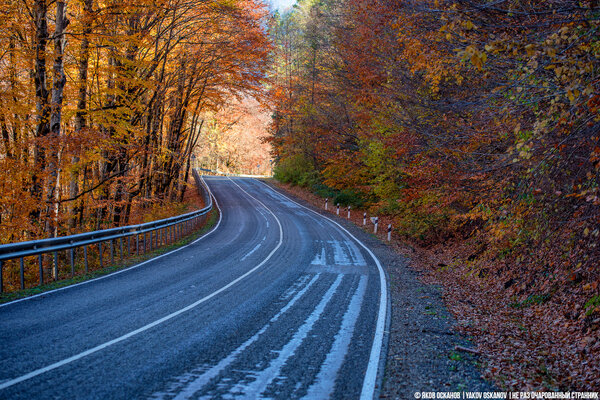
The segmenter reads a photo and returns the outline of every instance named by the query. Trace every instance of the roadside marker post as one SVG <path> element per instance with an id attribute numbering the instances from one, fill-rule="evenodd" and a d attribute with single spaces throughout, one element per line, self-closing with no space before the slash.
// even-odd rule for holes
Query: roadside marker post
<path id="1" fill-rule="evenodd" d="M 387 234 L 387 238 L 388 242 L 392 240 L 391 239 L 392 226 L 390 223 L 388 226 Z"/>
<path id="2" fill-rule="evenodd" d="M 326 198 L 325 201 L 325 210 L 328 210 L 328 198 Z"/>
<path id="3" fill-rule="evenodd" d="M 340 206 L 338 202 L 337 206 L 337 210 L 336 211 L 338 216 L 339 216 L 339 212 Z"/>
<path id="4" fill-rule="evenodd" d="M 373 222 L 374 226 L 374 232 L 376 235 L 378 228 L 378 217 L 371 217 L 371 221 Z"/>
<path id="5" fill-rule="evenodd" d="M 364 212 L 363 217 L 363 226 L 367 225 L 366 224 L 367 214 L 368 213 Z"/>
<path id="6" fill-rule="evenodd" d="M 351 206 L 348 206 L 347 211 L 347 218 L 350 219 L 351 213 Z"/>

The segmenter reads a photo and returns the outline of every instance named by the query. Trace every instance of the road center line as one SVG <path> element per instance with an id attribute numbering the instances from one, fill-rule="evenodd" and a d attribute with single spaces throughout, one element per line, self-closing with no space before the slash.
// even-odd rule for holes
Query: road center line
<path id="1" fill-rule="evenodd" d="M 277 245 L 262 262 L 233 281 L 210 294 L 191 304 L 179 310 L 128 333 L 117 338 L 70 357 L 31 372 L 16 378 L 7 381 L 0 384 L 0 390 L 4 389 L 58 368 L 114 345 L 161 324 L 197 307 L 199 305 L 207 301 L 235 285 L 262 267 L 274 254 L 279 249 L 283 242 L 283 231 L 281 223 L 274 213 L 259 200 L 251 195 L 231 180 L 231 182 L 237 186 L 245 193 L 259 203 L 272 214 L 279 226 L 280 239 Z"/>
<path id="2" fill-rule="evenodd" d="M 262 243 L 258 243 L 254 248 L 243 257 L 239 260 L 242 261 L 243 261 L 251 255 L 260 248 Z"/>

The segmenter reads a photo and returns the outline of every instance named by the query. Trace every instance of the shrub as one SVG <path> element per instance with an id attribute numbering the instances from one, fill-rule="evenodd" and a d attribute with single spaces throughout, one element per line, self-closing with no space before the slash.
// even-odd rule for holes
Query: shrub
<path id="1" fill-rule="evenodd" d="M 334 204 L 339 204 L 342 206 L 351 206 L 354 208 L 358 208 L 362 207 L 365 203 L 365 199 L 363 198 L 362 194 L 351 189 L 344 189 L 336 193 L 333 199 Z"/>
<path id="2" fill-rule="evenodd" d="M 274 170 L 274 178 L 284 183 L 289 183 L 293 185 L 306 186 L 313 180 L 318 177 L 318 173 L 315 170 L 312 162 L 302 155 L 298 154 L 280 160 Z"/>

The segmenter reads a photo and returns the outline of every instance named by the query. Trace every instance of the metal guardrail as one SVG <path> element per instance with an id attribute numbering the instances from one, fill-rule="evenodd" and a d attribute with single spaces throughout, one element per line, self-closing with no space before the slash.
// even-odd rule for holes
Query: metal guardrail
<path id="1" fill-rule="evenodd" d="M 225 172 L 203 168 L 198 168 L 199 170 L 217 175 L 227 176 L 234 177 L 255 178 L 261 179 L 262 178 L 272 178 L 272 176 L 268 175 L 263 175 L 241 174 L 237 174 Z"/>
<path id="2" fill-rule="evenodd" d="M 199 190 L 202 190 L 207 206 L 200 210 L 178 216 L 152 222 L 60 237 L 0 245 L 0 294 L 4 289 L 3 275 L 5 262 L 9 260 L 20 259 L 20 288 L 25 289 L 25 272 L 24 257 L 38 256 L 40 286 L 44 283 L 43 254 L 54 253 L 52 276 L 57 280 L 59 267 L 58 258 L 58 253 L 62 251 L 69 251 L 69 256 L 71 271 L 71 276 L 75 276 L 76 249 L 80 247 L 84 248 L 84 256 L 85 272 L 88 273 L 88 246 L 98 244 L 98 251 L 100 267 L 103 268 L 103 253 L 102 244 L 109 241 L 111 262 L 114 262 L 115 250 L 115 240 L 119 240 L 120 258 L 123 259 L 124 253 L 124 239 L 127 239 L 127 253 L 131 255 L 131 238 L 135 239 L 135 252 L 140 255 L 140 236 L 144 235 L 142 245 L 144 253 L 162 245 L 173 243 L 195 230 L 200 224 L 200 218 L 212 210 L 213 202 L 208 190 L 196 170 L 193 170 L 193 175 Z M 150 237 L 148 242 L 148 232 Z"/>

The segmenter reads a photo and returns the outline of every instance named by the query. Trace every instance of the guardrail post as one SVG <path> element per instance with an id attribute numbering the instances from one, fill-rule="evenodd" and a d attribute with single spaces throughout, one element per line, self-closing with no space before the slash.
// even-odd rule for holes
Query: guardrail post
<path id="1" fill-rule="evenodd" d="M 146 253 L 147 251 L 147 234 L 148 233 L 144 232 L 143 241 L 143 253 Z"/>
<path id="2" fill-rule="evenodd" d="M 23 289 L 25 288 L 24 283 L 24 260 L 22 256 L 20 259 L 20 285 L 21 289 Z"/>
<path id="3" fill-rule="evenodd" d="M 152 251 L 153 247 L 153 232 L 151 229 L 150 234 L 149 247 L 149 251 Z"/>
<path id="4" fill-rule="evenodd" d="M 88 256 L 87 245 L 85 245 L 84 248 L 84 257 L 85 269 L 85 273 L 87 274 L 89 270 L 88 261 Z"/>
<path id="5" fill-rule="evenodd" d="M 121 238 L 123 237 L 119 238 L 120 242 L 120 259 L 123 260 L 123 238 Z"/>
<path id="6" fill-rule="evenodd" d="M 71 277 L 74 277 L 75 271 L 75 259 L 74 248 L 71 248 L 70 251 L 70 259 L 71 273 Z"/>
<path id="7" fill-rule="evenodd" d="M 111 259 L 111 263 L 114 264 L 114 243 L 112 238 L 110 241 L 110 249 Z"/>
<path id="8" fill-rule="evenodd" d="M 0 293 L 3 293 L 3 266 L 4 264 L 2 260 L 0 260 Z"/>
<path id="9" fill-rule="evenodd" d="M 56 252 L 54 252 L 54 263 L 53 276 L 55 281 L 58 280 L 58 253 Z"/>
<path id="10" fill-rule="evenodd" d="M 138 256 L 140 254 L 140 250 L 139 246 L 140 248 L 139 239 L 139 235 L 140 234 L 136 233 L 136 252 Z"/>
<path id="11" fill-rule="evenodd" d="M 100 242 L 98 243 L 99 253 L 99 258 L 100 268 L 103 268 L 103 259 L 102 252 L 103 254 L 102 247 L 102 242 Z"/>
<path id="12" fill-rule="evenodd" d="M 43 267 L 43 254 L 39 254 L 38 259 L 39 268 L 39 272 L 40 286 L 43 285 L 44 280 Z"/>

